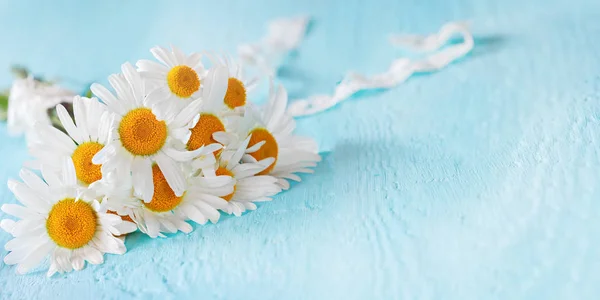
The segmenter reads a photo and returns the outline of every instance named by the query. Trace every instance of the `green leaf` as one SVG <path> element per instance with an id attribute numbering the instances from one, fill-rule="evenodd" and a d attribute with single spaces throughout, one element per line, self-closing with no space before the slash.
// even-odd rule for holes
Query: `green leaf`
<path id="1" fill-rule="evenodd" d="M 0 121 L 2 121 L 6 120 L 7 116 L 8 108 L 8 94 L 0 94 Z"/>
<path id="2" fill-rule="evenodd" d="M 28 69 L 22 66 L 18 65 L 14 65 L 11 67 L 11 71 L 16 78 L 27 78 L 29 74 L 30 73 Z"/>

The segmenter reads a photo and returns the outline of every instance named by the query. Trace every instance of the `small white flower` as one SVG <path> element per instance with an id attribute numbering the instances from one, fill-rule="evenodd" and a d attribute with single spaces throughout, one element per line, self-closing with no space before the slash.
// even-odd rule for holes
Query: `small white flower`
<path id="1" fill-rule="evenodd" d="M 201 94 L 201 87 L 205 72 L 204 67 L 201 61 L 201 55 L 197 53 L 193 53 L 189 56 L 184 54 L 180 49 L 172 46 L 170 51 L 162 47 L 157 46 L 149 50 L 160 63 L 148 60 L 139 60 L 136 64 L 138 70 L 146 81 L 149 88 L 148 100 L 154 102 L 166 99 L 163 108 L 170 112 L 176 111 L 178 112 L 192 101 L 198 99 Z"/>
<path id="2" fill-rule="evenodd" d="M 122 240 L 113 236 L 129 233 L 136 229 L 132 222 L 123 222 L 119 216 L 107 214 L 105 208 L 92 198 L 88 198 L 84 188 L 78 186 L 74 167 L 70 159 L 63 159 L 62 177 L 58 177 L 51 173 L 43 173 L 43 180 L 27 169 L 21 169 L 20 176 L 24 183 L 10 180 L 7 185 L 23 206 L 15 204 L 5 204 L 0 207 L 3 211 L 20 219 L 19 221 L 5 219 L 0 222 L 0 227 L 15 237 L 5 244 L 5 248 L 11 252 L 3 259 L 7 265 L 17 264 L 17 273 L 24 274 L 36 266 L 46 257 L 50 256 L 50 266 L 47 275 L 51 276 L 57 272 L 68 272 L 74 269 L 81 270 L 84 266 L 86 261 L 92 264 L 102 264 L 104 253 L 123 254 L 127 250 Z"/>
<path id="3" fill-rule="evenodd" d="M 207 178 L 224 175 L 233 177 L 234 183 L 233 193 L 221 197 L 227 201 L 227 206 L 221 209 L 226 213 L 240 216 L 247 210 L 254 210 L 257 208 L 254 202 L 270 201 L 272 196 L 280 192 L 281 188 L 277 184 L 277 178 L 267 175 L 257 175 L 276 159 L 272 157 L 265 159 L 264 164 L 254 163 L 239 163 L 247 148 L 250 138 L 249 136 L 240 146 L 236 151 L 230 149 L 223 151 L 219 157 L 219 161 L 209 167 L 202 170 Z"/>
<path id="4" fill-rule="evenodd" d="M 110 115 L 105 106 L 95 98 L 90 99 L 85 97 L 75 96 L 73 100 L 73 109 L 75 120 L 72 120 L 66 109 L 60 104 L 56 106 L 57 114 L 67 134 L 51 126 L 40 124 L 35 124 L 35 131 L 31 133 L 28 145 L 30 154 L 34 156 L 37 160 L 26 164 L 31 168 L 39 170 L 41 165 L 47 167 L 47 172 L 58 172 L 62 169 L 61 162 L 64 157 L 70 158 L 74 164 L 78 182 L 81 186 L 98 186 L 102 184 L 102 178 L 101 165 L 92 164 L 92 158 L 107 144 L 110 126 L 109 119 Z"/>
<path id="5" fill-rule="evenodd" d="M 241 64 L 235 62 L 228 56 L 220 56 L 208 55 L 209 59 L 218 67 L 224 67 L 227 71 L 227 90 L 225 95 L 223 101 L 227 109 L 244 112 L 243 110 L 247 103 L 247 94 L 256 88 L 258 81 L 258 77 L 248 78 L 244 72 Z"/>

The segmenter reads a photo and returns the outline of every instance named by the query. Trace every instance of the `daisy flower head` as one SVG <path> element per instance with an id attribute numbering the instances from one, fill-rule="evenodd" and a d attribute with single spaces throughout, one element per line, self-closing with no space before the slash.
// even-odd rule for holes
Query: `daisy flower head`
<path id="1" fill-rule="evenodd" d="M 228 203 L 222 197 L 233 192 L 233 179 L 229 176 L 216 176 L 210 177 L 196 176 L 196 172 L 186 173 L 185 191 L 181 196 L 177 196 L 166 180 L 165 176 L 157 165 L 153 165 L 151 171 L 154 189 L 153 197 L 149 203 L 133 197 L 116 201 L 126 201 L 121 207 L 119 214 L 129 216 L 137 225 L 142 232 L 153 238 L 166 236 L 162 233 L 175 233 L 179 231 L 186 233 L 192 232 L 192 226 L 185 221 L 191 220 L 199 224 L 204 224 L 209 220 L 214 224 L 221 218 L 218 209 L 225 209 Z M 109 198 L 109 202 L 114 201 Z"/>
<path id="2" fill-rule="evenodd" d="M 270 175 L 277 178 L 277 184 L 286 191 L 290 186 L 288 180 L 302 181 L 296 173 L 312 173 L 311 167 L 315 167 L 320 158 L 315 141 L 310 138 L 292 135 L 296 125 L 293 118 L 285 112 L 288 100 L 286 90 L 280 85 L 275 89 L 271 82 L 268 103 L 263 107 L 257 108 L 248 104 L 243 118 L 239 123 L 235 134 L 216 133 L 213 137 L 227 148 L 237 148 L 243 139 L 250 137 L 249 144 L 241 161 L 248 163 L 258 163 L 264 165 L 265 169 L 258 173 L 258 175 Z"/>
<path id="3" fill-rule="evenodd" d="M 144 83 L 138 72 L 128 62 L 122 65 L 122 74 L 114 74 L 109 77 L 110 83 L 116 92 L 116 96 L 103 86 L 95 83 L 91 87 L 92 92 L 100 98 L 106 105 L 111 114 L 109 135 L 107 143 L 92 159 L 93 164 L 103 164 L 102 172 L 120 168 L 123 174 L 131 174 L 134 194 L 149 203 L 152 198 L 154 191 L 152 176 L 152 169 L 155 162 L 164 175 L 167 182 L 177 196 L 182 196 L 185 188 L 185 177 L 177 162 L 189 161 L 193 158 L 219 149 L 221 145 L 215 144 L 192 151 L 178 150 L 176 145 L 187 142 L 191 133 L 188 124 L 198 112 L 201 103 L 200 99 L 190 102 L 182 111 L 162 110 L 160 106 L 161 102 L 155 98 L 145 97 Z"/>
<path id="4" fill-rule="evenodd" d="M 131 232 L 136 229 L 133 223 L 122 221 L 120 217 L 108 213 L 96 199 L 88 197 L 84 187 L 78 186 L 75 167 L 70 159 L 63 158 L 60 178 L 53 173 L 43 172 L 43 179 L 27 169 L 21 169 L 20 176 L 23 182 L 9 180 L 8 187 L 22 205 L 14 204 L 3 204 L 1 208 L 4 212 L 21 219 L 17 221 L 9 219 L 0 220 L 0 227 L 12 235 L 13 239 L 6 243 L 5 248 L 10 252 L 3 260 L 8 265 L 17 264 L 16 272 L 23 275 L 38 265 L 46 257 L 50 257 L 50 265 L 47 275 L 51 276 L 57 272 L 66 272 L 83 269 L 86 261 L 92 264 L 102 264 L 104 253 L 123 254 L 126 250 L 123 241 L 115 236 Z"/>
<path id="5" fill-rule="evenodd" d="M 205 70 L 201 60 L 202 56 L 198 53 L 193 53 L 189 55 L 184 54 L 178 47 L 171 46 L 171 50 L 158 46 L 150 50 L 153 55 L 159 62 L 148 60 L 139 60 L 136 64 L 139 71 L 150 87 L 148 98 L 152 101 L 157 101 L 166 99 L 172 109 L 181 110 L 190 102 L 200 97 L 202 82 L 205 74 Z"/>
<path id="6" fill-rule="evenodd" d="M 247 94 L 253 90 L 254 90 L 258 82 L 258 77 L 248 78 L 245 74 L 241 64 L 234 62 L 230 56 L 216 56 L 211 54 L 207 55 L 213 64 L 217 66 L 221 66 L 225 67 L 228 73 L 227 86 L 227 90 L 223 100 L 224 103 L 229 110 L 243 111 L 243 109 L 247 103 Z"/>
<path id="7" fill-rule="evenodd" d="M 41 165 L 46 166 L 48 172 L 59 172 L 61 168 L 62 157 L 69 157 L 73 162 L 78 183 L 82 186 L 97 186 L 102 184 L 102 178 L 101 165 L 92 164 L 92 158 L 107 144 L 109 129 L 109 113 L 104 105 L 95 98 L 88 98 L 75 96 L 73 100 L 73 107 L 74 121 L 66 110 L 61 104 L 56 106 L 57 115 L 66 133 L 59 130 L 54 127 L 39 123 L 35 125 L 35 130 L 28 144 L 29 151 L 37 160 L 27 165 L 35 169 L 39 169 Z"/>
<path id="8" fill-rule="evenodd" d="M 277 178 L 267 175 L 257 175 L 262 171 L 271 163 L 276 159 L 272 157 L 268 158 L 262 164 L 256 163 L 240 163 L 250 141 L 250 136 L 243 141 L 238 149 L 223 151 L 219 157 L 219 160 L 210 168 L 205 168 L 202 173 L 208 177 L 227 175 L 232 177 L 233 181 L 233 192 L 221 197 L 227 201 L 227 206 L 220 210 L 236 216 L 240 216 L 247 210 L 254 210 L 257 208 L 254 202 L 271 201 L 269 197 L 273 196 L 282 190 L 277 183 Z"/>

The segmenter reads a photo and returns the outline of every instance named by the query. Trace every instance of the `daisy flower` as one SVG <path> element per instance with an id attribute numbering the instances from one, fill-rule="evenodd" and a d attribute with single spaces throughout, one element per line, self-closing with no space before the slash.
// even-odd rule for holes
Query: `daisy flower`
<path id="1" fill-rule="evenodd" d="M 102 178 L 101 165 L 92 164 L 92 158 L 107 144 L 109 129 L 109 113 L 104 105 L 95 98 L 88 98 L 75 96 L 73 100 L 73 109 L 75 120 L 72 120 L 66 109 L 60 104 L 56 106 L 57 114 L 67 133 L 66 134 L 54 127 L 41 124 L 36 125 L 28 146 L 30 152 L 37 160 L 26 165 L 38 170 L 41 165 L 47 166 L 51 171 L 58 172 L 61 168 L 62 157 L 70 157 L 75 167 L 76 176 L 79 184 L 86 187 L 93 184 L 97 185 Z"/>
<path id="2" fill-rule="evenodd" d="M 227 108 L 231 110 L 238 110 L 244 108 L 247 102 L 247 93 L 252 91 L 256 86 L 258 82 L 258 77 L 247 78 L 244 73 L 241 64 L 235 62 L 228 56 L 223 56 L 217 57 L 213 55 L 208 55 L 209 59 L 217 66 L 224 66 L 228 72 L 228 77 L 227 90 L 223 101 Z"/>
<path id="3" fill-rule="evenodd" d="M 170 51 L 165 48 L 157 46 L 150 50 L 153 55 L 160 63 L 149 60 L 139 60 L 136 65 L 143 78 L 147 80 L 151 88 L 148 95 L 151 101 L 155 101 L 166 99 L 169 105 L 166 109 L 172 109 L 179 111 L 192 101 L 199 98 L 201 94 L 201 82 L 205 74 L 204 66 L 201 61 L 201 55 L 197 53 L 193 53 L 187 57 L 180 49 L 172 46 Z"/>
<path id="4" fill-rule="evenodd" d="M 276 159 L 272 157 L 268 158 L 263 162 L 266 164 L 252 163 L 240 163 L 241 159 L 244 154 L 250 140 L 249 136 L 236 151 L 227 150 L 221 154 L 217 163 L 210 168 L 204 169 L 203 173 L 208 177 L 225 175 L 233 178 L 234 185 L 233 192 L 221 198 L 227 201 L 227 206 L 220 209 L 229 214 L 233 214 L 238 217 L 247 210 L 254 210 L 258 207 L 253 202 L 270 201 L 269 197 L 278 193 L 282 190 L 277 184 L 277 178 L 266 175 L 257 175 Z"/>
<path id="5" fill-rule="evenodd" d="M 300 177 L 294 173 L 313 173 L 310 167 L 314 167 L 320 159 L 316 144 L 313 139 L 292 135 L 296 125 L 294 119 L 286 113 L 287 100 L 287 92 L 280 84 L 276 90 L 271 83 L 269 100 L 265 107 L 259 112 L 252 106 L 248 105 L 243 119 L 239 124 L 236 134 L 214 133 L 215 140 L 224 145 L 226 149 L 239 147 L 241 140 L 251 137 L 242 162 L 263 164 L 266 168 L 257 175 L 270 175 L 276 177 L 281 188 L 287 190 L 290 186 L 288 180 L 301 181 Z M 275 160 L 266 160 L 273 157 Z"/>
<path id="6" fill-rule="evenodd" d="M 153 163 L 157 164 L 169 185 L 177 196 L 182 196 L 185 188 L 185 176 L 176 161 L 189 161 L 193 158 L 219 149 L 221 146 L 217 144 L 210 145 L 191 152 L 178 150 L 174 145 L 187 142 L 190 135 L 188 124 L 198 112 L 201 100 L 191 101 L 186 108 L 177 113 L 173 112 L 165 112 L 158 107 L 159 101 L 145 96 L 144 84 L 138 72 L 128 62 L 122 66 L 122 74 L 114 74 L 109 77 L 109 81 L 116 92 L 116 96 L 101 85 L 95 83 L 91 87 L 92 92 L 100 98 L 107 106 L 109 111 L 113 112 L 111 120 L 108 142 L 92 159 L 93 164 L 103 164 L 102 171 L 109 171 L 117 168 L 121 169 L 123 174 L 131 174 L 135 195 L 148 202 L 152 199 L 154 191 L 152 176 Z"/>
<path id="7" fill-rule="evenodd" d="M 8 187 L 23 205 L 13 204 L 5 204 L 0 207 L 3 211 L 20 219 L 19 221 L 5 219 L 0 222 L 0 227 L 12 235 L 13 239 L 7 242 L 4 248 L 11 252 L 4 258 L 4 262 L 9 265 L 17 264 L 17 273 L 24 274 L 38 265 L 46 257 L 50 257 L 50 265 L 47 275 L 51 276 L 57 272 L 66 272 L 83 269 L 86 261 L 92 264 L 102 264 L 104 253 L 122 254 L 127 251 L 122 240 L 114 236 L 129 233 L 136 229 L 133 223 L 122 221 L 120 217 L 107 213 L 95 199 L 86 197 L 85 189 L 77 185 L 76 171 L 71 160 L 64 158 L 61 179 L 51 173 L 43 173 L 43 180 L 28 169 L 21 169 L 20 176 L 23 182 L 9 180 Z"/>
<path id="8" fill-rule="evenodd" d="M 157 165 L 153 165 L 151 170 L 154 189 L 154 193 L 151 201 L 147 203 L 133 197 L 123 199 L 116 199 L 106 198 L 109 203 L 124 201 L 121 205 L 122 209 L 117 212 L 122 215 L 128 215 L 137 225 L 140 230 L 153 238 L 159 237 L 165 237 L 163 233 L 175 233 L 179 231 L 187 233 L 192 232 L 192 227 L 185 220 L 191 220 L 199 224 L 204 224 L 209 220 L 215 224 L 218 220 L 220 215 L 217 209 L 223 209 L 227 207 L 227 201 L 220 197 L 230 194 L 233 190 L 233 179 L 228 176 L 207 177 L 195 176 L 191 172 L 186 179 L 186 189 L 182 196 L 177 196 L 167 182 L 164 175 Z"/>

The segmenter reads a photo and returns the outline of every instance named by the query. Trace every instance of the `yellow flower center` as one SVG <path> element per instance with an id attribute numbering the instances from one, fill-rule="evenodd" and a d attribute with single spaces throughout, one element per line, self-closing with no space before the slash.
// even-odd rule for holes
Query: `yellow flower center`
<path id="1" fill-rule="evenodd" d="M 56 244 L 64 248 L 75 249 L 82 247 L 92 240 L 96 232 L 97 222 L 97 216 L 95 211 L 88 202 L 80 201 L 76 201 L 72 198 L 66 198 L 54 204 L 48 216 L 46 223 L 46 228 L 49 236 Z"/>
<path id="2" fill-rule="evenodd" d="M 245 105 L 246 101 L 246 90 L 242 82 L 236 78 L 230 77 L 228 81 L 228 85 L 226 94 L 224 100 L 225 104 L 231 109 Z"/>
<path id="3" fill-rule="evenodd" d="M 272 156 L 276 160 L 269 166 L 264 170 L 257 174 L 259 175 L 263 175 L 267 174 L 272 171 L 275 166 L 278 156 L 278 145 L 276 140 L 270 132 L 263 128 L 258 128 L 251 131 L 251 136 L 248 147 L 249 148 L 258 143 L 265 140 L 265 144 L 262 145 L 260 149 L 250 154 L 253 157 L 258 161 Z"/>
<path id="4" fill-rule="evenodd" d="M 118 130 L 122 145 L 128 151 L 133 154 L 142 156 L 155 154 L 162 148 L 165 143 L 167 136 L 167 127 L 165 121 L 159 121 L 149 108 L 137 108 L 128 112 L 121 120 Z"/>
<path id="5" fill-rule="evenodd" d="M 196 125 L 191 130 L 191 134 L 190 138 L 187 143 L 187 149 L 191 151 L 200 148 L 202 146 L 218 142 L 214 139 L 212 135 L 216 132 L 225 131 L 225 127 L 219 118 L 211 114 L 201 114 L 199 119 Z"/>
<path id="6" fill-rule="evenodd" d="M 77 178 L 86 184 L 90 184 L 102 178 L 101 165 L 97 165 L 92 163 L 92 159 L 96 153 L 98 153 L 103 147 L 103 145 L 96 142 L 86 142 L 81 144 L 76 148 L 71 157 L 75 168 Z"/>
<path id="7" fill-rule="evenodd" d="M 188 66 L 184 65 L 179 65 L 174 67 L 168 72 L 167 77 L 167 82 L 171 92 L 178 96 L 182 98 L 189 98 L 193 94 L 199 90 L 200 86 L 200 80 L 198 74 L 193 69 Z"/>
<path id="8" fill-rule="evenodd" d="M 221 176 L 222 175 L 234 177 L 234 174 L 229 170 L 224 167 L 219 167 L 215 172 L 217 176 Z M 234 185 L 232 193 L 221 197 L 222 198 L 227 201 L 230 201 L 235 193 L 236 188 L 235 185 Z"/>
<path id="9" fill-rule="evenodd" d="M 177 197 L 167 182 L 165 178 L 158 165 L 153 165 L 152 170 L 153 174 L 154 192 L 151 202 L 147 203 L 144 202 L 144 205 L 150 210 L 156 212 L 165 212 L 170 211 L 177 207 L 181 202 L 184 196 Z"/>

